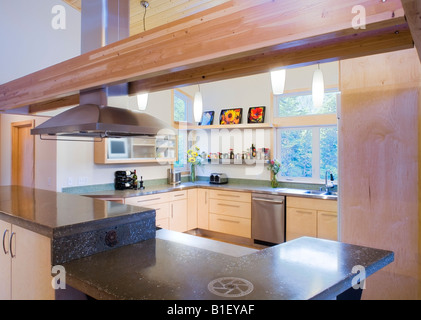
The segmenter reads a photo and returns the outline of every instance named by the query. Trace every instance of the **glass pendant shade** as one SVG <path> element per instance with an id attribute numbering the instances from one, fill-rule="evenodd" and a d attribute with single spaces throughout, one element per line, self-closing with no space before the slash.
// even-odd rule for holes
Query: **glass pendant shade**
<path id="1" fill-rule="evenodd" d="M 271 79 L 273 94 L 275 95 L 279 95 L 284 93 L 286 76 L 286 70 L 284 69 L 280 70 L 272 71 L 271 74 Z"/>
<path id="2" fill-rule="evenodd" d="M 319 108 L 322 107 L 324 100 L 324 90 L 325 90 L 323 74 L 321 70 L 317 69 L 314 73 L 313 78 L 312 93 L 313 103 L 315 108 Z"/>
<path id="3" fill-rule="evenodd" d="M 194 99 L 194 103 L 193 112 L 195 122 L 200 122 L 202 117 L 203 109 L 203 103 L 202 96 L 201 92 L 196 92 Z"/>
<path id="4" fill-rule="evenodd" d="M 148 98 L 149 94 L 147 93 L 143 93 L 145 94 L 141 94 L 137 95 L 138 109 L 142 111 L 144 111 L 146 109 L 148 101 Z"/>

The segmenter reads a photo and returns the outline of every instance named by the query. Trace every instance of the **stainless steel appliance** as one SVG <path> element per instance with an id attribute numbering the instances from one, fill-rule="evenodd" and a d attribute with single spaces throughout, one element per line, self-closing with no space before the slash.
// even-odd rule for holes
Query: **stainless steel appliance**
<path id="1" fill-rule="evenodd" d="M 226 174 L 222 173 L 212 173 L 210 176 L 210 184 L 227 184 L 228 182 L 228 178 Z"/>
<path id="2" fill-rule="evenodd" d="M 177 172 L 172 169 L 168 169 L 167 174 L 167 183 L 173 185 L 177 185 L 181 183 L 181 173 L 179 172 Z"/>
<path id="3" fill-rule="evenodd" d="M 256 193 L 252 193 L 252 237 L 256 242 L 258 241 L 267 242 L 273 244 L 279 244 L 285 242 L 285 235 L 286 231 L 285 226 L 285 198 L 284 196 Z"/>

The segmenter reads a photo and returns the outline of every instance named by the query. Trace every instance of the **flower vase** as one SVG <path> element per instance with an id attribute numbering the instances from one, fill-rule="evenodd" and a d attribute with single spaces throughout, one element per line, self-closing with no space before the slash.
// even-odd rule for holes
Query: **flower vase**
<path id="1" fill-rule="evenodd" d="M 272 188 L 277 188 L 279 185 L 279 183 L 277 179 L 276 174 L 272 174 L 271 185 Z"/>
<path id="2" fill-rule="evenodd" d="M 196 166 L 193 164 L 191 164 L 191 171 L 190 169 L 191 173 L 190 171 L 191 177 L 191 182 L 194 182 L 192 183 L 196 182 Z"/>

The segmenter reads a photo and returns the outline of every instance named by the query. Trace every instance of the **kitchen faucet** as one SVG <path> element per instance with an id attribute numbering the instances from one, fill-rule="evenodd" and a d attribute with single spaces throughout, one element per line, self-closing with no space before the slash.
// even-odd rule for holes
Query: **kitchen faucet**
<path id="1" fill-rule="evenodd" d="M 325 190 L 327 194 L 330 194 L 332 188 L 333 189 L 334 187 L 334 182 L 333 184 L 334 179 L 333 175 L 330 170 L 326 170 L 325 175 Z M 330 181 L 328 181 L 328 173 L 330 176 Z"/>

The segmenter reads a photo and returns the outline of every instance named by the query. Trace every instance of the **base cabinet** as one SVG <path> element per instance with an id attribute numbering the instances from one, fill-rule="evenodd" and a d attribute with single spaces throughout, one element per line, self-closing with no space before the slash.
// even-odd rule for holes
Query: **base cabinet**
<path id="1" fill-rule="evenodd" d="M 244 192 L 222 191 L 210 190 L 209 199 L 209 230 L 247 238 L 251 238 L 251 193 Z"/>
<path id="2" fill-rule="evenodd" d="M 338 234 L 337 201 L 292 197 L 287 197 L 286 228 L 286 240 L 288 241 L 305 236 L 320 238 L 338 241 Z"/>
<path id="3" fill-rule="evenodd" d="M 172 192 L 149 195 L 127 198 L 125 200 L 125 204 L 155 209 L 156 213 L 156 226 L 161 228 L 175 231 L 184 232 L 188 230 L 188 195 L 187 191 L 176 191 Z"/>
<path id="4" fill-rule="evenodd" d="M 52 279 L 51 272 L 51 243 L 50 239 L 21 227 L 0 221 L 0 228 L 2 239 L 2 244 L 0 256 L 0 299 L 5 300 L 51 300 L 55 299 L 55 292 L 51 284 Z"/>

